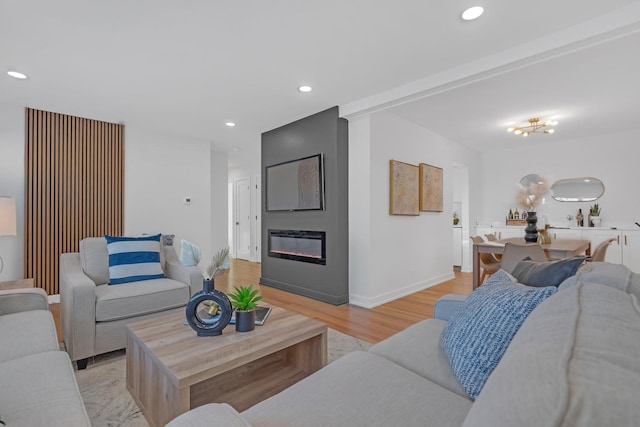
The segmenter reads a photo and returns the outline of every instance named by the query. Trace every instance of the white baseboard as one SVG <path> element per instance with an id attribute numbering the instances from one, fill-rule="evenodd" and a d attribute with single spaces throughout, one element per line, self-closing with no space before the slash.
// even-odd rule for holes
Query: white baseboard
<path id="1" fill-rule="evenodd" d="M 349 303 L 358 306 L 365 308 L 372 308 L 425 289 L 442 283 L 455 278 L 454 272 L 452 270 L 451 272 L 423 281 L 418 282 L 375 297 L 365 297 L 350 293 L 349 296 Z"/>

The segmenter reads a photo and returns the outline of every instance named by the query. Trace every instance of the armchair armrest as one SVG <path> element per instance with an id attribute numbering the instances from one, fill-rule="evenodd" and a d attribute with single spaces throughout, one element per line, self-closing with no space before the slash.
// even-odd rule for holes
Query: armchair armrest
<path id="1" fill-rule="evenodd" d="M 72 360 L 77 360 L 89 357 L 94 354 L 95 342 L 95 323 L 96 285 L 82 270 L 79 253 L 65 253 L 60 256 L 59 280 L 60 294 L 60 317 L 63 336 L 66 348 Z"/>
<path id="2" fill-rule="evenodd" d="M 48 310 L 48 297 L 45 290 L 38 288 L 25 288 L 21 289 L 17 289 L 0 291 L 0 314 L 7 314 L 32 310 Z"/>
<path id="3" fill-rule="evenodd" d="M 179 416 L 167 424 L 166 427 L 214 427 L 218 426 L 223 427 L 252 427 L 234 408 L 227 404 L 221 403 L 213 403 L 204 405 L 191 410 Z"/>
<path id="4" fill-rule="evenodd" d="M 466 295 L 456 294 L 448 294 L 439 298 L 436 303 L 434 309 L 434 318 L 442 320 L 449 321 L 454 312 L 464 303 L 467 297 Z"/>
<path id="5" fill-rule="evenodd" d="M 165 271 L 167 277 L 187 284 L 190 286 L 190 294 L 193 295 L 197 292 L 202 290 L 203 282 L 204 277 L 200 269 L 195 266 L 186 266 L 182 265 L 176 254 L 174 249 L 171 247 L 165 247 Z"/>

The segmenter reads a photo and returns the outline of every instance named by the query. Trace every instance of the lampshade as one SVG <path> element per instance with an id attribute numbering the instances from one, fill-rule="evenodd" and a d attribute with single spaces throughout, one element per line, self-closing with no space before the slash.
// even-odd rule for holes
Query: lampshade
<path id="1" fill-rule="evenodd" d="M 14 197 L 4 196 L 0 196 L 0 236 L 14 236 L 17 234 L 16 215 L 16 205 Z"/>

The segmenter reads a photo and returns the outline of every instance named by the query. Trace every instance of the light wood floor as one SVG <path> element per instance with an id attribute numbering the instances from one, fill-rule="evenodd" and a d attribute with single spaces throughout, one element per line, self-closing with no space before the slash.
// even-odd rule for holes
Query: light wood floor
<path id="1" fill-rule="evenodd" d="M 228 292 L 234 286 L 253 284 L 258 286 L 264 296 L 264 303 L 281 307 L 324 322 L 331 328 L 371 343 L 376 343 L 424 319 L 432 317 L 434 305 L 438 298 L 449 293 L 471 294 L 472 288 L 472 274 L 455 272 L 455 279 L 449 281 L 371 309 L 367 309 L 348 304 L 336 306 L 259 284 L 261 264 L 242 260 L 232 259 L 230 270 L 215 278 L 215 288 L 223 292 Z M 59 327 L 59 304 L 51 304 L 51 308 L 58 326 L 58 334 L 61 340 L 62 334 Z"/>

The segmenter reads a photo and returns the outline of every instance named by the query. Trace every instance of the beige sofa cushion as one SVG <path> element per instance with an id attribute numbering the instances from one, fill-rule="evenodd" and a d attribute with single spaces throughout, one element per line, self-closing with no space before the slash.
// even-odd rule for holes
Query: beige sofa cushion
<path id="1" fill-rule="evenodd" d="M 62 351 L 52 351 L 28 356 L 0 363 L 0 413 L 7 426 L 43 426 L 52 427 L 87 426 L 91 425 L 75 380 L 74 372 L 68 355 Z"/>
<path id="2" fill-rule="evenodd" d="M 169 278 L 162 278 L 116 285 L 110 285 L 104 284 L 96 286 L 96 321 L 110 321 L 152 313 L 186 305 L 190 297 L 190 290 L 187 284 Z"/>
<path id="3" fill-rule="evenodd" d="M 0 316 L 0 362 L 16 359 L 27 355 L 50 351 L 55 351 L 59 349 L 55 325 L 53 317 L 50 311 L 46 310 L 33 310 Z M 0 408 L 0 415 L 2 414 L 1 407 Z"/>
<path id="4" fill-rule="evenodd" d="M 516 426 L 525 425 L 548 426 L 634 426 L 640 419 L 640 361 L 640 308 L 636 297 L 608 286 L 578 281 L 575 285 L 562 290 L 542 303 L 530 315 L 514 338 L 503 358 L 488 380 L 464 422 L 463 427 L 483 426 Z"/>
<path id="5" fill-rule="evenodd" d="M 243 412 L 242 416 L 254 427 L 271 427 L 302 426 L 309 427 L 341 426 L 358 427 L 383 426 L 460 427 L 472 402 L 380 356 L 365 352 L 356 351 L 346 355 L 307 378 L 297 383 L 280 393 Z"/>
<path id="6" fill-rule="evenodd" d="M 79 245 L 81 265 L 84 273 L 98 285 L 109 283 L 109 264 L 107 244 L 105 237 L 89 237 L 81 240 Z M 160 255 L 161 267 L 165 272 L 165 250 L 174 250 L 172 246 L 165 247 L 159 244 L 160 248 Z"/>
<path id="7" fill-rule="evenodd" d="M 398 364 L 463 397 L 468 398 L 467 394 L 454 375 L 447 358 L 440 345 L 440 336 L 447 322 L 435 319 L 428 319 L 409 327 L 372 347 L 369 352 L 382 356 Z"/>

